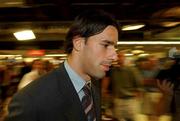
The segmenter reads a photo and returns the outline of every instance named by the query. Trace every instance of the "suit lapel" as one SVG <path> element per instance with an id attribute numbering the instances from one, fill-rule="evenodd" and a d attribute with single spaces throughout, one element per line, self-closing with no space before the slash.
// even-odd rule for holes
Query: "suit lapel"
<path id="1" fill-rule="evenodd" d="M 67 116 L 68 121 L 85 121 L 87 120 L 85 116 L 85 114 L 81 105 L 81 102 L 77 93 L 75 90 L 75 89 L 65 69 L 64 64 L 62 64 L 58 70 L 59 75 L 61 75 L 61 77 L 57 77 L 61 79 L 58 82 L 59 89 L 61 94 L 63 95 L 64 99 L 63 99 L 65 102 L 63 108 L 64 106 L 65 113 L 64 111 L 66 118 Z"/>

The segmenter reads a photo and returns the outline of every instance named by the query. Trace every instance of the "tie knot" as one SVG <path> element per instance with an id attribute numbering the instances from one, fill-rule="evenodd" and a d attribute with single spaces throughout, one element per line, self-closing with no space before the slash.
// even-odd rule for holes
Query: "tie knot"
<path id="1" fill-rule="evenodd" d="M 90 90 L 91 88 L 91 81 L 87 81 L 89 82 L 86 82 L 85 86 L 87 86 Z"/>
<path id="2" fill-rule="evenodd" d="M 83 88 L 83 90 L 85 94 L 86 95 L 90 96 L 91 94 L 91 88 L 87 85 L 86 84 Z"/>

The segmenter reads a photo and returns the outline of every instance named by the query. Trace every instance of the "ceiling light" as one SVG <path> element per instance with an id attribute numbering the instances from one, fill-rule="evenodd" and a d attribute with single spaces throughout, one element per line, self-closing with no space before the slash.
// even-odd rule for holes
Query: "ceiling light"
<path id="1" fill-rule="evenodd" d="M 161 25 L 165 27 L 172 27 L 176 26 L 180 24 L 180 22 L 162 22 Z"/>
<path id="2" fill-rule="evenodd" d="M 40 58 L 33 57 L 35 58 L 31 57 L 26 57 L 28 58 L 24 58 L 22 59 L 26 62 L 32 62 L 33 60 L 40 59 Z"/>
<path id="3" fill-rule="evenodd" d="M 13 55 L 7 54 L 9 55 L 0 55 L 0 57 L 19 57 L 23 55 Z"/>
<path id="4" fill-rule="evenodd" d="M 47 54 L 44 56 L 49 57 L 60 57 L 58 56 L 63 57 L 68 55 L 66 54 Z"/>
<path id="5" fill-rule="evenodd" d="M 118 45 L 122 44 L 123 45 L 145 45 L 143 44 L 147 45 L 145 44 L 150 45 L 159 45 L 157 44 L 161 45 L 159 44 L 163 45 L 166 44 L 164 45 L 173 44 L 180 44 L 180 41 L 132 41 L 120 42 L 121 41 L 117 42 Z"/>
<path id="6" fill-rule="evenodd" d="M 22 60 L 24 58 L 20 57 L 17 57 L 14 59 L 18 60 Z"/>
<path id="7" fill-rule="evenodd" d="M 132 52 L 133 54 L 137 54 L 144 53 L 144 51 L 142 50 L 133 50 Z"/>
<path id="8" fill-rule="evenodd" d="M 144 54 L 140 54 L 137 56 L 142 57 L 149 56 L 149 54 L 147 53 L 142 53 Z"/>
<path id="9" fill-rule="evenodd" d="M 126 53 L 125 56 L 133 56 L 135 54 L 130 53 Z"/>
<path id="10" fill-rule="evenodd" d="M 7 2 L 3 4 L 10 5 L 22 5 L 24 3 L 21 1 L 19 2 Z"/>
<path id="11" fill-rule="evenodd" d="M 136 30 L 141 28 L 145 26 L 144 24 L 136 24 L 132 25 L 126 25 L 122 27 L 122 30 L 125 31 L 132 30 Z"/>
<path id="12" fill-rule="evenodd" d="M 15 36 L 17 40 L 28 40 L 35 39 L 36 38 L 32 30 L 25 30 L 23 31 L 15 32 L 14 35 Z"/>

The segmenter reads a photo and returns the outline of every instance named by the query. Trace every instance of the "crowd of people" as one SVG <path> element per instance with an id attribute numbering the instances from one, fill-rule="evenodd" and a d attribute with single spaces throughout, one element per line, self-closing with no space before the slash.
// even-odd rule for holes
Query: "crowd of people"
<path id="1" fill-rule="evenodd" d="M 37 78 L 50 71 L 55 68 L 55 65 L 49 61 L 47 60 L 36 59 L 31 62 L 12 62 L 4 59 L 0 65 L 0 115 L 0 119 L 4 117 L 5 114 L 6 116 L 7 110 L 7 105 L 9 102 L 12 96 L 18 91 L 23 88 L 31 82 Z"/>
<path id="2" fill-rule="evenodd" d="M 159 116 L 168 116 L 167 120 L 177 121 L 179 117 L 179 102 L 178 104 L 179 98 L 179 85 L 179 59 L 177 58 L 172 59 L 168 57 L 160 58 L 154 55 L 150 55 L 141 57 L 134 57 L 134 58 L 129 65 L 126 61 L 128 60 L 123 51 L 118 51 L 118 59 L 117 63 L 112 66 L 112 67 L 106 75 L 102 80 L 102 97 L 103 105 L 107 111 L 106 113 L 111 116 L 116 118 L 120 121 L 134 121 L 138 120 L 138 116 L 145 116 L 147 121 L 159 121 Z"/>

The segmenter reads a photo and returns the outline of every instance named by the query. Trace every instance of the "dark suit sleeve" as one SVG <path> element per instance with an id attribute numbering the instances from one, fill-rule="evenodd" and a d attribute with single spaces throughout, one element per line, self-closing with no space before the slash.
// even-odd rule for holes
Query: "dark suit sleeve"
<path id="1" fill-rule="evenodd" d="M 35 119 L 35 106 L 33 104 L 33 100 L 30 99 L 30 96 L 27 95 L 22 97 L 21 94 L 19 94 L 15 95 L 12 99 L 11 102 L 8 107 L 8 112 L 9 110 L 7 117 L 6 116 L 5 121 L 35 121 L 38 119 Z"/>

